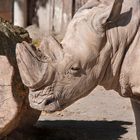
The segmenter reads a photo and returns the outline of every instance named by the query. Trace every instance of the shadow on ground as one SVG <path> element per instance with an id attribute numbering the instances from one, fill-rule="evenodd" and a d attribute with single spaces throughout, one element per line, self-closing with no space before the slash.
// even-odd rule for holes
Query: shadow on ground
<path id="1" fill-rule="evenodd" d="M 5 140 L 118 140 L 124 134 L 128 132 L 127 129 L 128 126 L 133 124 L 131 122 L 117 121 L 78 121 L 66 120 L 63 120 L 59 121 L 40 121 L 36 124 L 38 128 L 31 129 L 23 133 L 22 133 L 19 131 L 12 134 Z"/>

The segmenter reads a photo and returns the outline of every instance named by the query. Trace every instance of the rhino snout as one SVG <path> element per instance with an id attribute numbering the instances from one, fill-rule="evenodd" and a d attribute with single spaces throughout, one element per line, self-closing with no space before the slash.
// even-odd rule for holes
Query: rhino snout
<path id="1" fill-rule="evenodd" d="M 30 106 L 35 109 L 48 112 L 49 113 L 57 111 L 60 111 L 61 109 L 60 104 L 56 97 L 55 97 L 53 93 L 51 93 L 51 94 L 47 92 L 45 93 L 42 91 L 32 91 L 30 90 L 29 94 L 29 98 Z"/>

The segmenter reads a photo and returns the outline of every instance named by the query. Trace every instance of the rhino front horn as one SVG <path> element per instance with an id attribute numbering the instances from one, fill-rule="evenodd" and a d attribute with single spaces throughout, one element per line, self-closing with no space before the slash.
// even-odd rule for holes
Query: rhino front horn
<path id="1" fill-rule="evenodd" d="M 50 57 L 46 56 L 42 54 L 38 54 L 38 52 L 35 47 L 30 44 L 29 44 L 26 42 L 21 42 L 23 43 L 18 43 L 16 47 L 16 57 L 19 70 L 22 81 L 26 86 L 33 90 L 35 90 L 41 88 L 42 86 L 51 84 L 54 79 L 54 73 L 55 69 L 52 65 Z"/>

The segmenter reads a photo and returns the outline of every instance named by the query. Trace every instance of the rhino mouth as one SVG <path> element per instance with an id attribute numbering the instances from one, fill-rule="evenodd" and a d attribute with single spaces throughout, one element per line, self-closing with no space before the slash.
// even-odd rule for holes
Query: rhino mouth
<path id="1" fill-rule="evenodd" d="M 46 111 L 46 112 L 50 113 L 61 110 L 60 104 L 59 103 L 57 99 L 54 99 L 56 98 L 52 95 L 48 96 L 44 98 L 43 99 L 41 95 L 37 96 L 36 95 L 36 94 L 32 92 L 32 94 L 30 91 L 29 96 L 29 98 L 30 106 L 35 109 L 42 111 Z"/>
<path id="2" fill-rule="evenodd" d="M 62 97 L 60 96 L 64 96 L 61 94 L 64 94 L 63 88 L 56 88 L 56 85 L 54 84 L 51 85 L 46 87 L 45 86 L 44 90 L 30 90 L 29 93 L 29 102 L 31 107 L 38 110 L 47 112 L 48 113 L 52 113 L 58 111 L 60 111 L 64 109 L 73 103 L 68 100 L 66 100 Z"/>

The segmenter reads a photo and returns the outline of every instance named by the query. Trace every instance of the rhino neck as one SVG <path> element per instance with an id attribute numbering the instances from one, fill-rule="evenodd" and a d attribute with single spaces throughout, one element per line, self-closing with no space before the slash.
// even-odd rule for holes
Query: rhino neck
<path id="1" fill-rule="evenodd" d="M 126 39 L 123 39 L 123 41 L 120 41 L 118 32 L 116 32 L 117 30 L 116 28 L 107 32 L 107 42 L 103 49 L 101 50 L 100 54 L 101 54 L 99 59 L 101 59 L 100 61 L 103 63 L 102 66 L 100 73 L 99 82 L 98 80 L 99 84 L 100 85 L 104 86 L 107 90 L 113 89 L 117 91 L 119 91 L 120 87 L 119 80 L 120 71 L 122 66 L 123 61 L 129 47 L 126 42 Z"/>
<path id="2" fill-rule="evenodd" d="M 103 86 L 107 89 L 113 89 L 120 93 L 121 91 L 120 81 L 120 76 L 121 70 L 123 66 L 123 63 L 126 57 L 129 50 L 133 48 L 134 49 L 133 41 L 134 42 L 136 42 L 136 37 L 139 31 L 139 21 L 140 23 L 139 11 L 138 7 L 135 3 L 134 7 L 132 7 L 132 9 L 129 6 L 127 10 L 125 8 L 126 13 L 121 16 L 119 20 L 109 27 L 110 28 L 106 33 L 107 38 L 107 42 L 104 48 L 109 48 L 107 53 L 108 53 L 108 57 L 106 61 L 106 68 L 104 73 L 100 78 L 99 84 Z M 133 11 L 131 10 L 133 9 Z M 101 51 L 102 53 L 102 50 Z"/>

